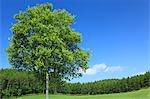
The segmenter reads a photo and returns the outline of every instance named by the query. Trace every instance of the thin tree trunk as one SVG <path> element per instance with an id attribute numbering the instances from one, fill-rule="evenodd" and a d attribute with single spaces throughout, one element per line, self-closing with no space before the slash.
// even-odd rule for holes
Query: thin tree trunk
<path id="1" fill-rule="evenodd" d="M 48 84 L 49 80 L 48 72 L 46 72 L 46 99 L 49 99 L 48 95 L 49 93 L 49 82 Z"/>

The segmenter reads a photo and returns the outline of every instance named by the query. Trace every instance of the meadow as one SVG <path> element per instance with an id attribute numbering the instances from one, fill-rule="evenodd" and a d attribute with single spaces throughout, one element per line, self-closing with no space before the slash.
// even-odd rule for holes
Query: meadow
<path id="1" fill-rule="evenodd" d="M 143 89 L 136 91 L 124 93 L 109 94 L 99 95 L 64 95 L 60 94 L 56 95 L 50 95 L 49 98 L 52 99 L 150 99 L 150 88 L 146 88 L 148 89 Z M 41 95 L 33 95 L 23 96 L 16 99 L 45 99 L 45 95 L 43 94 L 39 94 Z M 13 99 L 15 99 L 14 97 Z"/>

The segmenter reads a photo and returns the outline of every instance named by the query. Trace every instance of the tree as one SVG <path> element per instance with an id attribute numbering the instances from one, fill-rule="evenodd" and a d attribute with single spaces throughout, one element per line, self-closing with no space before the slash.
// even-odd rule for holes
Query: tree
<path id="1" fill-rule="evenodd" d="M 41 75 L 37 74 L 37 77 L 34 72 L 28 71 L 21 71 L 13 69 L 0 69 L 0 99 L 7 98 L 11 96 L 19 96 L 27 94 L 36 93 L 42 93 L 43 89 L 44 89 L 44 85 L 42 83 L 45 81 L 39 81 L 39 76 Z"/>
<path id="2" fill-rule="evenodd" d="M 84 51 L 78 44 L 82 42 L 80 33 L 74 31 L 71 27 L 71 26 L 74 22 L 74 16 L 73 16 L 66 11 L 64 10 L 52 10 L 52 4 L 41 4 L 27 9 L 27 11 L 16 14 L 14 18 L 17 20 L 17 23 L 13 25 L 11 29 L 13 34 L 13 36 L 10 41 L 10 45 L 6 52 L 8 52 L 9 60 L 13 67 L 17 69 L 34 71 L 40 73 L 45 74 L 46 76 L 46 99 L 48 99 L 48 81 L 49 77 L 58 77 L 61 79 L 59 80 L 66 79 L 70 79 L 74 77 L 78 77 L 83 75 L 79 72 L 80 69 L 85 70 L 88 68 L 88 61 L 89 55 L 90 57 L 89 51 Z"/>

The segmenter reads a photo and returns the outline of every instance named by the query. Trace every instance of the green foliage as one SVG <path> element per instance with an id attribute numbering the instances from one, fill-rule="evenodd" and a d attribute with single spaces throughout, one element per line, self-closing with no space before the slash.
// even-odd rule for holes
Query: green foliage
<path id="1" fill-rule="evenodd" d="M 72 94 L 92 94 L 90 95 L 99 94 L 106 94 L 115 93 L 126 92 L 136 90 L 138 90 L 145 87 L 150 87 L 150 72 L 147 72 L 143 75 L 139 75 L 131 77 L 119 79 L 109 79 L 92 82 L 84 83 L 65 83 L 60 92 L 60 93 L 69 94 L 67 93 Z"/>
<path id="2" fill-rule="evenodd" d="M 119 79 L 110 79 L 97 81 L 93 82 L 83 83 L 66 83 L 68 82 L 58 80 L 54 78 L 52 79 L 51 77 L 49 86 L 49 92 L 52 94 L 60 93 L 67 94 L 88 94 L 92 95 L 99 94 L 105 94 L 114 93 L 127 92 L 131 91 L 136 90 L 147 87 L 150 87 L 150 72 L 147 72 L 143 75 L 139 75 L 131 77 Z M 15 96 L 19 96 L 27 94 L 40 93 L 45 93 L 45 79 L 40 79 L 44 76 L 42 75 L 36 74 L 32 72 L 26 71 L 20 71 L 13 69 L 1 69 L 0 72 L 0 96 L 4 97 Z"/>
<path id="3" fill-rule="evenodd" d="M 40 79 L 39 81 L 39 75 L 36 74 L 36 76 L 34 73 L 25 71 L 20 71 L 13 69 L 1 69 L 0 72 L 0 98 L 3 97 L 15 96 L 19 96 L 32 93 L 42 93 L 45 89 L 43 85 L 43 83 Z"/>
<path id="4" fill-rule="evenodd" d="M 87 63 L 88 63 L 88 59 L 90 55 L 88 51 L 87 52 L 82 50 L 83 49 L 78 46 L 78 44 L 82 42 L 81 39 L 81 34 L 77 32 L 74 31 L 71 27 L 71 26 L 74 22 L 74 18 L 71 14 L 64 10 L 52 10 L 52 5 L 50 4 L 41 4 L 27 9 L 27 11 L 16 14 L 14 18 L 17 20 L 17 23 L 13 25 L 11 29 L 13 34 L 13 36 L 11 39 L 9 48 L 6 50 L 8 54 L 10 63 L 11 63 L 14 68 L 24 70 L 29 70 L 36 71 L 42 73 L 48 72 L 51 77 L 53 76 L 58 77 L 61 79 L 69 79 L 69 78 L 81 76 L 81 73 L 78 72 L 81 67 L 84 70 L 88 68 Z"/>

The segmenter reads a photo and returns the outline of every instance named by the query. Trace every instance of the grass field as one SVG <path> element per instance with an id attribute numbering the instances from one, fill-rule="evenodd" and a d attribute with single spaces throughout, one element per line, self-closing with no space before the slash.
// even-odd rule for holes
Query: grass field
<path id="1" fill-rule="evenodd" d="M 83 95 L 79 96 L 75 95 L 50 95 L 50 99 L 150 99 L 150 88 L 146 89 L 143 89 L 138 91 L 123 93 L 112 94 L 96 95 Z M 18 99 L 45 99 L 45 95 L 27 95 L 29 96 L 25 96 L 17 98 Z"/>

